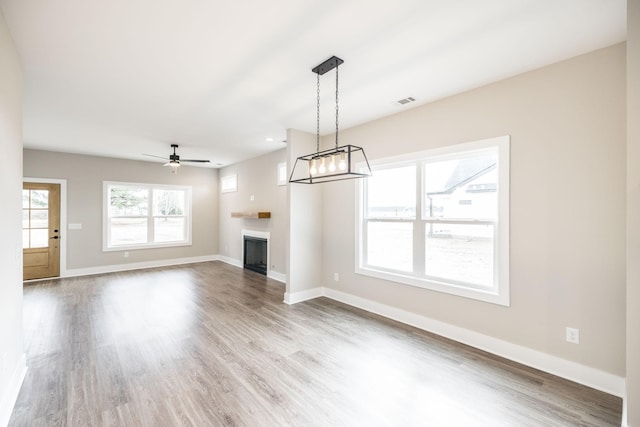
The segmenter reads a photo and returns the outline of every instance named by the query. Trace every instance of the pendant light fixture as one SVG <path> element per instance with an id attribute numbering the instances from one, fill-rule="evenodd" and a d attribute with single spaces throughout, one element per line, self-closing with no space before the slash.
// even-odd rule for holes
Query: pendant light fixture
<path id="1" fill-rule="evenodd" d="M 339 77 L 338 68 L 345 61 L 335 56 L 331 57 L 311 70 L 317 74 L 317 106 L 316 149 L 314 153 L 298 157 L 293 167 L 289 182 L 294 183 L 312 184 L 358 178 L 371 176 L 371 170 L 363 148 L 352 145 L 339 146 Z M 320 151 L 320 76 L 335 68 L 336 72 L 336 95 L 335 148 Z"/>

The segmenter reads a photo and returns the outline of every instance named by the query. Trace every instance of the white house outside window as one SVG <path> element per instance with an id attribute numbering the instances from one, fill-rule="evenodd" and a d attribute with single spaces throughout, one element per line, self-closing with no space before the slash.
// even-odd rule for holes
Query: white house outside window
<path id="1" fill-rule="evenodd" d="M 389 159 L 372 162 L 373 176 L 361 182 L 358 236 L 357 272 L 397 282 L 505 305 L 509 303 L 508 285 L 509 273 L 509 137 L 505 136 Z"/>
<path id="2" fill-rule="evenodd" d="M 191 187 L 128 183 L 104 182 L 104 200 L 105 212 L 103 250 L 116 250 L 191 245 Z"/>

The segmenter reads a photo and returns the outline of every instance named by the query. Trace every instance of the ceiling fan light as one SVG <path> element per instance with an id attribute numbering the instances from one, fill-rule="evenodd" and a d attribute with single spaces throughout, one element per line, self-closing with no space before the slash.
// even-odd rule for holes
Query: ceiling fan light
<path id="1" fill-rule="evenodd" d="M 177 174 L 178 170 L 178 169 L 180 166 L 180 162 L 176 160 L 172 160 L 169 162 L 170 170 L 171 174 Z"/>
<path id="2" fill-rule="evenodd" d="M 210 163 L 210 160 L 200 159 L 183 159 L 181 160 L 180 156 L 176 152 L 177 147 L 178 149 L 178 144 L 171 144 L 171 148 L 173 149 L 173 154 L 170 154 L 167 162 L 162 165 L 165 166 L 170 166 L 172 174 L 177 174 L 177 171 L 181 164 L 181 162 L 198 163 Z M 162 158 L 164 157 L 147 154 L 142 154 L 153 157 Z"/>

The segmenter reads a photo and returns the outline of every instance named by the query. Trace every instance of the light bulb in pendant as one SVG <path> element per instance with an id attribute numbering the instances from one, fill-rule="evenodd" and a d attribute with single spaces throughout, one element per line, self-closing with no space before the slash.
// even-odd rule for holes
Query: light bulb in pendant
<path id="1" fill-rule="evenodd" d="M 316 161 L 314 158 L 312 161 L 311 159 L 311 163 L 309 171 L 310 175 L 314 175 L 317 174 Z"/>
<path id="2" fill-rule="evenodd" d="M 338 169 L 342 171 L 344 171 L 347 167 L 344 153 L 343 152 L 340 156 L 340 160 L 338 165 Z"/>
<path id="3" fill-rule="evenodd" d="M 328 168 L 329 172 L 334 172 L 336 169 L 335 159 L 335 155 L 331 155 L 330 162 Z"/>
<path id="4" fill-rule="evenodd" d="M 321 160 L 320 166 L 319 169 L 319 173 L 324 174 L 326 171 L 325 160 L 324 156 Z"/>

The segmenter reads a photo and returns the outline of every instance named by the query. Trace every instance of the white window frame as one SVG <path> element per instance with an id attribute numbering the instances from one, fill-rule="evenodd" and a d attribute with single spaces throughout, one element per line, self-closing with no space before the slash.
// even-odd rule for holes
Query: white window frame
<path id="1" fill-rule="evenodd" d="M 237 192 L 237 174 L 230 174 L 232 175 L 223 176 L 221 179 L 221 193 Z"/>
<path id="2" fill-rule="evenodd" d="M 192 245 L 192 186 L 184 186 L 125 182 L 103 181 L 103 251 L 107 252 L 116 251 L 156 248 L 188 246 Z M 109 188 L 112 186 L 120 186 L 135 187 L 149 191 L 149 196 L 147 212 L 147 233 L 148 239 L 147 243 L 141 244 L 138 243 L 129 245 L 112 245 L 110 241 L 110 228 L 111 224 L 109 212 L 110 201 L 109 198 Z M 153 214 L 153 190 L 162 190 L 185 191 L 185 240 L 170 242 L 153 242 L 154 230 L 154 218 L 158 217 Z"/>
<path id="3" fill-rule="evenodd" d="M 279 186 L 283 186 L 287 184 L 287 163 L 285 162 L 281 162 L 283 163 L 278 163 L 277 168 L 277 185 Z"/>
<path id="4" fill-rule="evenodd" d="M 498 149 L 498 218 L 494 230 L 494 282 L 492 288 L 480 288 L 451 281 L 429 278 L 423 274 L 424 266 L 418 268 L 422 262 L 414 251 L 414 273 L 407 273 L 366 265 L 366 249 L 365 245 L 367 220 L 366 215 L 366 182 L 359 180 L 356 202 L 356 247 L 355 273 L 412 286 L 506 306 L 510 305 L 509 290 L 509 188 L 510 139 L 509 135 L 455 145 L 394 157 L 370 161 L 374 175 L 376 169 L 398 167 L 409 164 L 415 164 L 419 171 L 420 182 L 422 182 L 423 165 L 428 162 L 454 158 L 469 153 L 485 151 L 491 149 Z M 416 224 L 434 222 L 423 218 L 423 204 L 420 196 L 416 201 L 416 218 L 408 221 Z M 424 241 L 414 242 L 414 246 L 424 245 Z M 421 183 L 417 193 L 421 192 Z"/>

